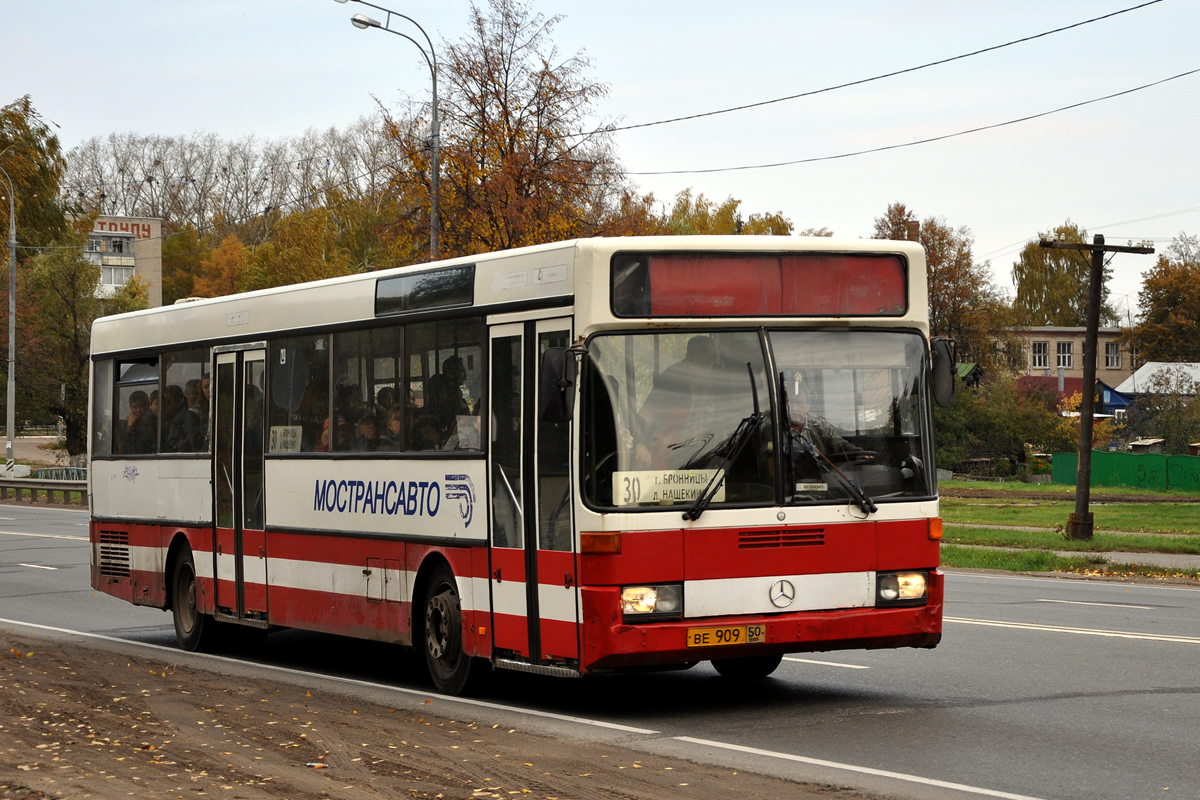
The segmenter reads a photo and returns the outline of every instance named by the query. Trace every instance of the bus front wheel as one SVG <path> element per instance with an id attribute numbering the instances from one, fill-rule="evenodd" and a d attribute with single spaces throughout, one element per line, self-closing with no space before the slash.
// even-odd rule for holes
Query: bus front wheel
<path id="1" fill-rule="evenodd" d="M 762 679 L 773 673 L 782 661 L 782 654 L 725 659 L 714 659 L 711 663 L 720 675 L 727 678 L 733 678 L 747 680 Z"/>
<path id="2" fill-rule="evenodd" d="M 424 655 L 429 674 L 437 691 L 444 694 L 457 695 L 463 692 L 471 676 L 472 660 L 463 650 L 463 620 L 457 584 L 452 571 L 443 564 L 433 573 L 424 596 L 422 633 Z"/>
<path id="3" fill-rule="evenodd" d="M 197 592 L 195 564 L 190 550 L 185 549 L 176 559 L 173 572 L 173 580 L 172 613 L 177 640 L 182 648 L 189 651 L 200 651 L 208 648 L 214 638 L 216 621 L 197 610 Z"/>

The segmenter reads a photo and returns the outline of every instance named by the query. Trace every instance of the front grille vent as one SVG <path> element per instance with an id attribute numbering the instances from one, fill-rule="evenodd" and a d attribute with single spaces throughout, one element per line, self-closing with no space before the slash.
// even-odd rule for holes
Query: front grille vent
<path id="1" fill-rule="evenodd" d="M 792 547 L 822 546 L 825 541 L 824 529 L 791 529 L 782 531 L 743 531 L 739 533 L 739 549 L 764 549 Z"/>
<path id="2" fill-rule="evenodd" d="M 99 534 L 99 568 L 102 575 L 113 577 L 129 577 L 131 570 L 131 556 L 128 541 L 128 533 L 123 531 L 107 531 L 101 530 Z"/>

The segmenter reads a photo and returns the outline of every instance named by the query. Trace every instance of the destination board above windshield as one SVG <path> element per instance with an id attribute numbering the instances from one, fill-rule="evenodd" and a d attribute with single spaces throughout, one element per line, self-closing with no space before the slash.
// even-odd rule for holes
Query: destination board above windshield
<path id="1" fill-rule="evenodd" d="M 625 317 L 728 317 L 732 316 L 899 317 L 907 313 L 906 260 L 898 254 L 815 252 L 789 253 L 655 253 L 617 253 L 612 260 L 612 302 L 615 315 Z"/>

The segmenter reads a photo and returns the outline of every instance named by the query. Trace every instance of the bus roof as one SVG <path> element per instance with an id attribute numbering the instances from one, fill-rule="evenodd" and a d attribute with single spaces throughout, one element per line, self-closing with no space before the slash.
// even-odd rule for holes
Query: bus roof
<path id="1" fill-rule="evenodd" d="M 469 265 L 474 267 L 473 302 L 468 306 L 479 310 L 559 300 L 565 305 L 573 303 L 577 290 L 592 294 L 593 309 L 607 294 L 607 270 L 611 255 L 619 251 L 807 252 L 893 253 L 902 255 L 910 265 L 910 291 L 921 295 L 910 297 L 911 308 L 922 309 L 925 305 L 924 250 L 916 243 L 885 240 L 839 240 L 823 237 L 730 236 L 646 236 L 579 239 L 413 265 L 188 302 L 99 318 L 93 324 L 92 351 L 94 355 L 168 346 L 252 339 L 290 331 L 369 322 L 383 317 L 376 313 L 376 288 L 379 280 Z M 576 266 L 603 265 L 602 291 L 587 270 L 577 274 Z"/>

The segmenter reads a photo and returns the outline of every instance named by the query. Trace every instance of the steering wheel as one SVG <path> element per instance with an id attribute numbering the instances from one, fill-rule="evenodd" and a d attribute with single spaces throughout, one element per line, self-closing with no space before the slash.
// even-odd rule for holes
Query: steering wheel
<path id="1" fill-rule="evenodd" d="M 879 456 L 878 452 L 864 449 L 850 449 L 841 451 L 833 454 L 832 459 L 839 462 L 844 466 L 855 466 L 872 465 L 879 462 Z"/>

